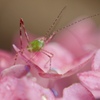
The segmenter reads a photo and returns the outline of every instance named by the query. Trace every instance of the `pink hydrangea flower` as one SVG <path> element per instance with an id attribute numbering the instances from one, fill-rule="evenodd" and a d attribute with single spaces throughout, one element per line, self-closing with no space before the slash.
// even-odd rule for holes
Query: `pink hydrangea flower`
<path id="1" fill-rule="evenodd" d="M 22 42 L 24 43 L 23 48 L 23 53 L 19 52 L 20 48 L 18 44 L 17 46 L 17 38 L 15 42 L 16 42 L 13 46 L 15 50 L 18 54 L 17 63 L 14 65 L 11 63 L 14 62 L 14 57 L 7 54 L 9 53 L 4 53 L 5 55 L 3 58 L 1 55 L 2 60 L 4 58 L 5 60 L 4 64 L 6 65 L 4 69 L 1 70 L 0 75 L 0 100 L 95 100 L 95 98 L 93 92 L 89 89 L 88 85 L 83 85 L 84 82 L 86 83 L 86 82 L 85 78 L 82 84 L 79 82 L 78 78 L 79 77 L 81 81 L 82 78 L 84 73 L 80 73 L 78 77 L 75 75 L 84 67 L 87 67 L 87 63 L 95 57 L 94 61 L 92 68 L 93 73 L 89 72 L 91 73 L 95 76 L 93 80 L 98 80 L 99 74 L 100 73 L 94 73 L 95 71 L 99 69 L 96 63 L 99 65 L 99 61 L 95 60 L 99 58 L 96 56 L 98 52 L 96 51 L 99 46 L 100 45 L 93 45 L 95 44 L 94 39 L 96 42 L 96 35 L 94 35 L 97 29 L 94 23 L 90 20 L 84 20 L 81 24 L 81 21 L 79 26 L 77 26 L 77 24 L 73 26 L 69 29 L 66 28 L 63 30 L 61 32 L 53 41 L 45 45 L 44 48 L 47 51 L 53 54 L 53 56 L 50 64 L 49 57 L 44 54 L 40 52 L 32 53 L 27 51 L 26 46 L 27 46 L 25 38 L 24 38 Z M 86 77 L 87 81 L 91 83 L 91 87 L 95 89 L 95 84 L 92 84 L 88 78 Z M 7 58 L 10 60 L 6 60 L 6 54 L 7 55 L 12 58 Z M 69 32 L 67 31 L 71 32 L 71 35 L 66 33 Z M 75 37 L 72 35 L 74 30 Z M 94 68 L 93 66 L 97 66 L 97 67 Z M 63 37 L 66 36 L 66 38 Z M 3 54 L 2 51 L 1 54 Z M 97 89 L 99 89 L 98 86 Z M 88 37 L 89 39 L 86 38 Z M 82 41 L 79 40 L 81 39 Z M 5 64 L 7 63 L 8 65 Z"/>
<path id="2" fill-rule="evenodd" d="M 78 83 L 73 85 L 69 87 L 64 89 L 63 94 L 64 95 L 60 98 L 55 98 L 55 97 L 51 90 L 47 88 L 44 88 L 39 85 L 36 83 L 36 79 L 33 77 L 30 79 L 29 79 L 25 77 L 21 78 L 23 79 L 14 78 L 16 77 L 6 76 L 8 77 L 4 77 L 0 82 L 0 100 L 64 100 L 68 99 L 73 100 L 95 100 L 92 94 L 85 88 L 80 84 Z M 84 92 L 79 92 L 82 91 Z"/>

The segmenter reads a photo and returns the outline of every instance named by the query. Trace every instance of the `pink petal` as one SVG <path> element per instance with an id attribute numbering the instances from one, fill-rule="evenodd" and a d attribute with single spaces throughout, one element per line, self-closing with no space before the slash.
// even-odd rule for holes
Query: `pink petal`
<path id="1" fill-rule="evenodd" d="M 0 100 L 55 100 L 53 95 L 51 91 L 47 88 L 44 88 L 38 85 L 33 79 L 29 79 L 25 78 L 19 79 L 12 77 L 4 77 L 0 82 Z"/>
<path id="2" fill-rule="evenodd" d="M 40 73 L 41 76 L 46 77 L 55 77 L 53 78 L 62 77 L 66 77 L 70 76 L 74 74 L 84 67 L 85 67 L 85 63 L 86 65 L 90 59 L 94 57 L 94 54 L 95 52 L 88 54 L 80 59 L 75 60 L 74 62 L 68 65 L 68 64 L 64 66 L 62 66 L 63 70 L 59 68 L 57 72 L 56 70 L 57 73 L 48 73 L 50 72 L 46 73 Z M 59 72 L 60 69 L 60 74 Z"/>
<path id="3" fill-rule="evenodd" d="M 59 74 L 63 74 L 65 70 L 64 66 L 67 64 L 68 64 L 68 65 L 72 63 L 74 59 L 73 55 L 69 52 L 71 51 L 69 51 L 66 49 L 65 49 L 60 45 L 56 43 L 47 43 L 49 44 L 45 45 L 44 49 L 49 52 L 53 54 L 53 56 L 51 60 L 51 67 L 49 63 L 48 62 L 47 66 L 50 66 L 50 71 L 53 72 L 51 71 L 56 72 Z M 42 60 L 40 64 L 44 63 L 43 62 L 43 60 Z M 44 58 L 44 54 L 41 58 L 41 60 L 43 56 Z M 45 67 L 45 63 L 46 63 L 45 61 L 44 65 Z"/>
<path id="4" fill-rule="evenodd" d="M 91 91 L 90 93 L 85 87 L 84 88 L 81 84 L 78 83 L 74 84 L 70 86 L 69 87 L 64 89 L 63 93 L 63 97 L 60 99 L 56 99 L 59 100 L 95 100 L 92 94 L 91 95 Z"/>
<path id="5" fill-rule="evenodd" d="M 17 100 L 16 97 L 15 90 L 17 87 L 18 82 L 15 78 L 11 77 L 12 78 L 8 77 L 3 78 L 5 79 L 0 80 L 0 100 Z"/>
<path id="6" fill-rule="evenodd" d="M 100 98 L 100 71 L 88 71 L 90 72 L 86 72 L 78 74 L 78 76 L 80 80 L 84 85 L 85 86 L 90 90 L 95 97 L 96 98 Z"/>
<path id="7" fill-rule="evenodd" d="M 6 51 L 2 50 L 0 50 L 0 71 L 1 71 L 6 68 L 9 67 L 10 67 L 11 63 L 12 65 L 12 61 L 13 55 L 12 54 Z"/>
<path id="8" fill-rule="evenodd" d="M 24 65 L 18 64 L 20 65 L 17 64 L 15 65 L 14 65 L 10 67 L 3 70 L 0 74 L 0 78 L 7 76 L 14 76 L 18 78 L 23 76 L 27 74 L 30 70 L 30 66 L 28 65 Z"/>
<path id="9" fill-rule="evenodd" d="M 100 90 L 100 72 L 98 71 L 87 71 L 89 72 L 85 72 L 78 74 L 78 76 L 81 82 L 87 87 L 94 90 Z"/>
<path id="10" fill-rule="evenodd" d="M 77 72 L 84 67 L 85 67 L 85 63 L 86 65 L 90 59 L 94 57 L 95 52 L 92 52 L 84 56 L 80 59 L 78 59 L 75 61 L 74 62 L 73 64 L 72 62 L 72 66 L 66 66 L 67 72 L 66 70 L 65 76 L 69 76 Z"/>
<path id="11" fill-rule="evenodd" d="M 96 53 L 93 60 L 92 67 L 93 70 L 98 70 L 96 71 L 100 70 L 100 48 Z"/>
<path id="12" fill-rule="evenodd" d="M 47 88 L 44 88 L 40 86 L 36 83 L 34 81 L 34 83 L 30 80 L 28 83 L 27 80 L 24 80 L 25 83 L 29 89 L 28 90 L 26 94 L 29 94 L 27 95 L 29 99 L 30 100 L 55 100 L 55 98 L 52 92 L 50 92 L 52 91 Z M 29 86 L 29 84 L 30 84 L 30 85 Z"/>

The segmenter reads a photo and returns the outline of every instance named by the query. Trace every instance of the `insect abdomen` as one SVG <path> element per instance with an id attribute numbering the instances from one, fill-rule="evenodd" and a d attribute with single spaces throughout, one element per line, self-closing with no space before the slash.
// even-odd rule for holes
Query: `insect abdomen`
<path id="1" fill-rule="evenodd" d="M 29 46 L 26 48 L 30 51 L 34 51 L 34 52 L 38 51 L 42 50 L 41 49 L 44 45 L 44 41 L 40 40 L 35 40 L 31 42 L 30 42 Z"/>

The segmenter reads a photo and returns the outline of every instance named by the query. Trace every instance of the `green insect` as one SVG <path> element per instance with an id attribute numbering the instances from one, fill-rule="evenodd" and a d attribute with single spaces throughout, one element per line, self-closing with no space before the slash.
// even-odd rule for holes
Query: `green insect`
<path id="1" fill-rule="evenodd" d="M 40 51 L 49 57 L 49 61 L 47 63 L 50 61 L 50 67 L 51 65 L 51 59 L 53 56 L 53 54 L 48 51 L 47 51 L 43 49 L 44 45 L 50 41 L 54 36 L 56 33 L 57 32 L 55 32 L 51 34 L 50 33 L 50 32 L 54 26 L 56 24 L 62 13 L 66 7 L 65 5 L 64 7 L 60 12 L 56 19 L 55 19 L 53 23 L 46 33 L 46 35 L 44 37 L 36 39 L 32 41 L 30 41 L 30 39 L 25 28 L 25 26 L 24 22 L 22 18 L 20 20 L 20 42 L 21 48 L 19 52 L 20 52 L 22 55 L 24 51 L 22 37 L 22 31 L 24 31 L 25 36 L 27 40 L 27 44 L 28 43 L 26 50 L 27 48 L 27 51 L 32 52 L 36 53 L 34 52 L 40 52 Z M 14 64 L 15 64 L 17 59 L 18 53 L 16 55 Z"/>
<path id="2" fill-rule="evenodd" d="M 50 33 L 50 32 L 57 22 L 65 8 L 67 7 L 65 5 L 62 10 L 60 12 L 56 19 L 54 21 L 50 28 L 48 30 L 45 36 L 41 38 L 36 39 L 32 41 L 30 41 L 29 37 L 25 28 L 25 26 L 24 22 L 22 18 L 20 20 L 20 42 L 21 46 L 20 53 L 24 54 L 22 53 L 24 52 L 23 45 L 22 41 L 23 43 L 22 38 L 22 29 L 24 32 L 25 36 L 27 40 L 27 44 L 28 43 L 26 50 L 27 48 L 27 51 L 35 53 L 36 52 L 40 52 L 40 51 L 46 55 L 50 58 L 48 62 L 47 63 L 50 61 L 50 67 L 51 65 L 51 59 L 53 56 L 53 54 L 48 51 L 44 50 L 43 48 L 45 45 L 46 44 L 51 40 L 58 31 L 63 30 L 63 29 L 73 25 L 87 19 L 94 17 L 98 15 L 100 15 L 100 13 L 92 15 L 93 16 L 89 16 L 77 21 L 72 23 L 69 25 L 57 30 L 51 34 Z M 18 54 L 17 52 L 15 59 L 15 63 L 16 62 Z M 72 34 L 75 38 L 78 36 L 74 36 L 75 34 L 71 31 Z"/>
<path id="3" fill-rule="evenodd" d="M 27 50 L 31 52 L 36 52 L 41 50 L 41 49 L 44 45 L 44 41 L 42 40 L 35 40 L 31 42 L 30 42 L 28 46 L 27 45 Z"/>

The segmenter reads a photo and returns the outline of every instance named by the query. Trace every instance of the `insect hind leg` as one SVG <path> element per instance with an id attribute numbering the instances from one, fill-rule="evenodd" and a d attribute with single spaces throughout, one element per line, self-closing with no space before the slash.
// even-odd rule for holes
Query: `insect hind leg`
<path id="1" fill-rule="evenodd" d="M 20 51 L 17 52 L 15 56 L 14 63 L 15 66 L 19 53 L 22 53 L 22 55 L 24 51 L 23 47 L 22 36 L 22 30 L 23 30 L 28 44 L 30 40 L 26 30 L 25 27 L 24 22 L 22 18 L 20 18 L 20 31 L 19 29 L 20 37 L 20 43 L 21 47 Z"/>
<path id="2" fill-rule="evenodd" d="M 49 57 L 49 60 L 46 62 L 45 67 L 50 61 L 50 65 L 51 67 L 51 62 L 53 55 L 53 54 L 43 49 L 40 51 L 47 56 Z"/>

